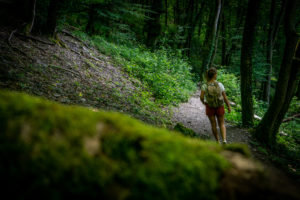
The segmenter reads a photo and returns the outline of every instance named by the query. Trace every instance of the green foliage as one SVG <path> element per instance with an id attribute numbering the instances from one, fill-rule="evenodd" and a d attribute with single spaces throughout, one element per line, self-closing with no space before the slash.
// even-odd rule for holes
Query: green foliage
<path id="1" fill-rule="evenodd" d="M 299 157 L 300 153 L 300 119 L 298 118 L 294 118 L 294 119 L 288 122 L 284 123 L 282 123 L 279 130 L 279 134 L 277 134 L 277 147 L 278 151 L 282 153 L 284 160 L 282 160 L 285 165 L 287 164 L 292 165 L 294 169 L 293 170 L 289 169 L 293 174 L 297 174 L 298 177 L 300 177 L 300 161 Z M 289 109 L 287 113 L 287 117 L 291 116 L 299 111 L 300 100 L 299 100 L 295 97 L 294 97 L 290 105 Z"/>
<path id="2" fill-rule="evenodd" d="M 149 126 L 122 114 L 99 111 L 94 112 L 86 108 L 71 106 L 64 106 L 38 98 L 18 93 L 1 91 L 0 96 L 0 153 L 1 157 L 0 172 L 1 180 L 6 183 L 2 187 L 4 194 L 9 194 L 12 199 L 24 199 L 39 198 L 39 194 L 50 199 L 76 198 L 95 199 L 153 199 L 154 195 L 158 199 L 216 199 L 219 182 L 223 172 L 230 167 L 228 163 L 221 153 L 223 147 L 212 143 L 195 140 L 171 133 L 165 129 L 160 129 Z"/>
<path id="3" fill-rule="evenodd" d="M 237 105 L 233 106 L 232 105 L 231 113 L 226 115 L 226 120 L 236 124 L 241 124 L 241 102 L 240 87 L 240 83 L 238 78 L 233 73 L 229 73 L 227 72 L 223 69 L 219 69 L 218 72 L 218 81 L 222 83 L 224 85 L 226 94 L 230 102 L 231 101 L 233 102 Z"/>
<path id="4" fill-rule="evenodd" d="M 97 47 L 100 52 L 113 57 L 116 62 L 124 67 L 132 76 L 136 77 L 142 81 L 146 87 L 148 87 L 153 95 L 157 103 L 168 104 L 177 104 L 180 102 L 188 100 L 189 96 L 196 90 L 196 86 L 192 79 L 191 68 L 187 61 L 183 59 L 180 55 L 168 49 L 163 48 L 154 52 L 148 50 L 141 46 L 115 44 L 110 42 L 99 36 L 94 36 L 90 38 L 85 34 L 81 32 L 77 32 L 75 33 L 83 39 L 89 39 L 93 45 Z"/>

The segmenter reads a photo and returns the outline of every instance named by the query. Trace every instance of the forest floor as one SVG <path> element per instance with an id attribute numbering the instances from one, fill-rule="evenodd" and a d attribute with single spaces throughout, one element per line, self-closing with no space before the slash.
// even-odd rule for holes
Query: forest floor
<path id="1" fill-rule="evenodd" d="M 61 32 L 57 34 L 57 39 L 50 39 L 46 37 L 33 35 L 27 36 L 14 31 L 9 27 L 0 28 L 0 88 L 25 92 L 31 94 L 44 97 L 51 100 L 65 104 L 80 105 L 95 108 L 126 113 L 134 117 L 151 124 L 155 124 L 165 117 L 159 106 L 155 107 L 154 100 L 142 96 L 148 91 L 141 82 L 136 78 L 131 76 L 119 65 L 114 62 L 112 58 L 101 53 L 92 45 L 86 43 L 68 32 Z M 150 103 L 144 105 L 145 99 Z"/>

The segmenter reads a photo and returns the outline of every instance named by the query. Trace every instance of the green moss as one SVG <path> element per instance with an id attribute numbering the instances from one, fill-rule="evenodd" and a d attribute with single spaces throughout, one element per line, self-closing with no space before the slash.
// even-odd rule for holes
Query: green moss
<path id="1" fill-rule="evenodd" d="M 186 136 L 193 137 L 197 137 L 197 134 L 191 129 L 186 127 L 181 123 L 177 123 L 174 128 L 174 130 L 179 132 Z"/>
<path id="2" fill-rule="evenodd" d="M 82 198 L 87 199 L 95 198 L 114 199 L 215 199 L 221 174 L 230 166 L 228 162 L 220 153 L 224 147 L 211 143 L 184 137 L 178 134 L 173 134 L 167 130 L 152 127 L 122 114 L 90 110 L 86 108 L 71 106 L 65 106 L 39 98 L 35 98 L 24 94 L 4 91 L 0 91 L 0 156 L 1 160 L 0 167 L 0 178 L 5 185 L 2 189 L 10 194 L 10 198 L 37 198 L 39 194 L 50 199 Z"/>

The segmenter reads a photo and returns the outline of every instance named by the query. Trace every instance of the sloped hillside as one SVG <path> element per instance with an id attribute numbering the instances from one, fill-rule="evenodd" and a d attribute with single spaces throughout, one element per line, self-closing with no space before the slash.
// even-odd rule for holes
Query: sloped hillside
<path id="1" fill-rule="evenodd" d="M 27 92 L 27 93 L 45 97 L 52 100 L 67 104 L 76 104 L 108 110 L 113 110 L 127 113 L 144 121 L 155 124 L 163 124 L 168 115 L 164 114 L 160 106 L 154 103 L 152 98 L 146 88 L 144 88 L 140 81 L 135 78 L 130 76 L 119 66 L 114 63 L 111 58 L 100 53 L 94 48 L 84 42 L 67 31 L 61 32 L 56 39 L 51 40 L 45 37 L 26 36 L 8 28 L 1 28 L 0 33 L 0 87 L 15 90 Z"/>

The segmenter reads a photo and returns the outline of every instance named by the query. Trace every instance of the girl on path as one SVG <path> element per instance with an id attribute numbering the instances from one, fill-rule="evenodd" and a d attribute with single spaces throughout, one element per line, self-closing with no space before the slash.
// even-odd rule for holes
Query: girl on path
<path id="1" fill-rule="evenodd" d="M 201 101 L 206 107 L 206 114 L 208 117 L 210 121 L 212 129 L 213 134 L 217 142 L 220 143 L 220 142 L 217 129 L 217 123 L 218 122 L 222 138 L 222 143 L 225 144 L 227 143 L 226 138 L 226 129 L 224 119 L 225 110 L 224 109 L 224 100 L 226 104 L 228 109 L 228 113 L 232 112 L 231 111 L 231 108 L 225 92 L 225 89 L 222 83 L 216 81 L 217 77 L 217 72 L 216 68 L 210 68 L 207 72 L 207 83 L 203 84 L 201 88 L 201 93 L 200 97 Z"/>

